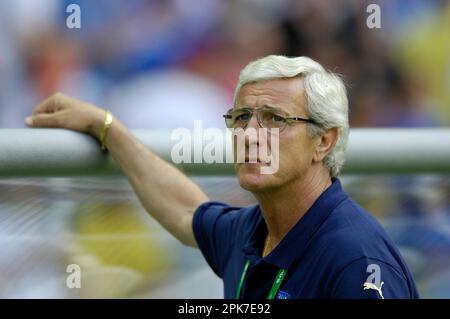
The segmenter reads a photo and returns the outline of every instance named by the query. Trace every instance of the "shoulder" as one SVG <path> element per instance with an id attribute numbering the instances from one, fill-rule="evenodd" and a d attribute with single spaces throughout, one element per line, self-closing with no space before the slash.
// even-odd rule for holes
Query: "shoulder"
<path id="1" fill-rule="evenodd" d="M 401 272 L 401 265 L 402 261 L 399 252 L 394 243 L 378 221 L 362 207 L 355 202 L 350 197 L 342 202 L 333 211 L 325 223 L 321 227 L 317 236 L 317 244 L 326 248 L 328 253 L 327 258 L 338 268 L 342 268 L 356 260 L 367 258 L 381 261 L 387 265 Z"/>
<path id="2" fill-rule="evenodd" d="M 378 221 L 352 199 L 348 198 L 339 205 L 330 215 L 317 234 L 316 249 L 321 249 L 322 253 L 320 258 L 327 271 L 333 293 L 335 298 L 374 297 L 379 296 L 368 288 L 364 290 L 363 284 L 375 280 L 379 287 L 382 280 L 386 286 L 386 297 L 409 298 L 414 296 L 414 286 L 409 271 L 396 246 Z"/>
<path id="3" fill-rule="evenodd" d="M 404 299 L 417 298 L 418 294 L 413 281 L 408 278 L 390 263 L 386 263 L 382 260 L 372 258 L 362 257 L 351 262 L 340 271 L 332 276 L 327 289 L 330 298 L 356 298 L 371 299 L 400 298 Z"/>

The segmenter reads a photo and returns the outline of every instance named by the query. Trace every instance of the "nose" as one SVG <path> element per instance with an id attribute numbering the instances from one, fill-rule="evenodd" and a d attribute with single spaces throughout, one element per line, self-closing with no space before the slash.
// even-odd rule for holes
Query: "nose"
<path id="1" fill-rule="evenodd" d="M 247 125 L 245 128 L 245 144 L 247 151 L 251 144 L 256 144 L 256 146 L 259 146 L 258 134 L 259 130 L 261 127 L 257 119 L 257 116 L 255 111 L 252 116 Z"/>
<path id="2" fill-rule="evenodd" d="M 261 127 L 258 121 L 257 116 L 257 112 L 254 112 L 252 115 L 252 116 L 246 126 L 245 129 L 252 128 L 256 130 L 257 130 Z"/>

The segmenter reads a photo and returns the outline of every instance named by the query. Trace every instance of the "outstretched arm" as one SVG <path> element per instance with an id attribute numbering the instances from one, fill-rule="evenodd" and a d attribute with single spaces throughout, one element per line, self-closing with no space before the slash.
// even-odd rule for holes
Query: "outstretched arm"
<path id="1" fill-rule="evenodd" d="M 151 215 L 166 229 L 184 244 L 195 247 L 197 246 L 192 229 L 192 220 L 194 211 L 202 203 L 208 201 L 206 194 L 190 179 L 175 167 L 155 154 L 139 141 L 127 128 L 114 118 L 105 141 L 106 145 L 114 159 L 127 177 L 141 202 L 147 211 Z M 58 92 L 37 106 L 31 117 L 26 120 L 27 124 L 32 127 L 43 127 L 64 128 L 90 134 L 99 139 L 105 121 L 105 110 L 62 94 Z"/>

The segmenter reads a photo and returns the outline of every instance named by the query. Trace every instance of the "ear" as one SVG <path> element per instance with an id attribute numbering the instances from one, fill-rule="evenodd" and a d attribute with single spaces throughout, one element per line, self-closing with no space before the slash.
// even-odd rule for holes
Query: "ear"
<path id="1" fill-rule="evenodd" d="M 313 158 L 313 162 L 320 162 L 332 151 L 336 144 L 337 140 L 339 136 L 339 132 L 338 128 L 332 128 L 327 130 L 325 134 L 324 134 L 318 138 L 318 143 L 315 150 Z"/>

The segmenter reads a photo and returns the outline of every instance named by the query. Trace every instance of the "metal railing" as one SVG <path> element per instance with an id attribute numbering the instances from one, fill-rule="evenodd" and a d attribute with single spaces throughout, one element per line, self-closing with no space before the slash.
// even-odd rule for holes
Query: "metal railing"
<path id="1" fill-rule="evenodd" d="M 121 174 L 120 169 L 114 162 L 108 154 L 101 151 L 98 142 L 90 136 L 63 129 L 0 129 L 0 177 L 70 176 L 116 175 Z M 352 129 L 350 134 L 344 173 L 384 174 L 419 173 L 450 173 L 450 129 L 394 129 Z M 171 161 L 171 149 L 178 142 L 171 139 L 171 133 L 146 130 L 132 130 L 141 141 L 164 159 Z M 188 174 L 199 175 L 230 175 L 234 173 L 232 164 L 212 163 L 214 164 L 198 163 L 194 164 L 177 164 L 180 168 Z"/>

